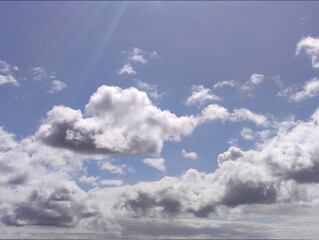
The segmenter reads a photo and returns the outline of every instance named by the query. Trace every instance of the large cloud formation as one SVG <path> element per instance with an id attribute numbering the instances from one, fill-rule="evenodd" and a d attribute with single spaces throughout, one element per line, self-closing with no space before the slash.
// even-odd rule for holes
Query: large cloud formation
<path id="1" fill-rule="evenodd" d="M 198 124 L 212 120 L 231 121 L 248 120 L 262 126 L 268 126 L 269 120 L 262 115 L 254 113 L 246 109 L 236 109 L 231 112 L 218 105 L 209 105 L 197 116 L 178 117 L 168 111 L 163 111 L 151 104 L 145 93 L 133 88 L 125 89 L 102 86 L 91 98 L 83 112 L 62 106 L 55 107 L 51 110 L 35 136 L 16 141 L 13 135 L 0 128 L 0 218 L 2 223 L 13 228 L 21 226 L 64 227 L 68 229 L 98 233 L 113 239 L 122 238 L 129 233 L 135 239 L 147 236 L 154 237 L 181 236 L 193 232 L 195 236 L 210 237 L 230 237 L 235 235 L 245 237 L 293 237 L 286 234 L 284 222 L 275 225 L 259 226 L 256 222 L 252 227 L 254 231 L 247 231 L 247 223 L 230 221 L 221 223 L 207 218 L 232 217 L 236 220 L 243 216 L 252 217 L 279 216 L 284 219 L 291 213 L 298 213 L 297 218 L 302 221 L 300 212 L 305 213 L 316 224 L 319 193 L 318 189 L 319 175 L 319 110 L 315 111 L 308 121 L 286 122 L 278 123 L 277 133 L 265 139 L 254 150 L 245 151 L 236 147 L 231 147 L 225 152 L 220 154 L 217 159 L 219 166 L 215 171 L 201 172 L 191 168 L 180 176 L 171 177 L 167 176 L 158 181 L 110 187 L 99 185 L 87 192 L 83 191 L 74 180 L 80 181 L 76 174 L 83 169 L 82 162 L 86 159 L 103 159 L 99 153 L 116 154 L 127 154 L 158 153 L 165 140 L 177 140 L 191 133 Z M 124 139 L 113 144 L 110 140 L 116 137 Z M 288 208 L 293 208 L 288 212 L 284 210 Z M 154 148 L 148 148 L 152 145 L 158 146 Z M 242 233 L 238 228 L 245 229 Z M 236 225 L 237 229 L 230 231 Z M 152 228 L 157 230 L 151 233 Z"/>
<path id="2" fill-rule="evenodd" d="M 266 126 L 269 122 L 266 116 L 252 112 L 247 108 L 235 109 L 233 113 L 229 113 L 227 109 L 216 104 L 210 105 L 203 109 L 201 114 L 197 115 L 183 116 L 179 117 L 167 110 L 162 110 L 152 104 L 146 93 L 133 87 L 125 89 L 113 86 L 107 86 L 103 85 L 91 97 L 89 102 L 86 106 L 83 115 L 80 110 L 76 110 L 63 106 L 55 106 L 52 110 L 48 112 L 46 119 L 37 132 L 36 137 L 44 143 L 50 146 L 68 149 L 77 152 L 92 154 L 121 155 L 159 155 L 165 141 L 179 141 L 182 137 L 190 135 L 197 126 L 208 121 L 218 120 L 227 121 L 252 121 L 261 126 Z"/>
<path id="3" fill-rule="evenodd" d="M 114 154 L 121 155 L 137 155 L 144 154 L 157 155 L 161 151 L 164 141 L 170 140 L 175 141 L 179 141 L 182 136 L 190 135 L 199 122 L 194 116 L 186 116 L 178 117 L 167 110 L 162 111 L 151 103 L 145 92 L 140 91 L 134 88 L 122 89 L 118 87 L 108 86 L 102 86 L 92 96 L 85 108 L 84 117 L 80 110 L 74 110 L 70 108 L 62 106 L 56 106 L 49 112 L 44 124 L 40 128 L 36 135 L 40 140 L 49 145 L 86 153 Z"/>

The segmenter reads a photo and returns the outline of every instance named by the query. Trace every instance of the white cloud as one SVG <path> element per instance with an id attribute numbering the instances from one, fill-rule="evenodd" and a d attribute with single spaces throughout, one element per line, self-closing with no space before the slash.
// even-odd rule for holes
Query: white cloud
<path id="1" fill-rule="evenodd" d="M 53 80 L 51 83 L 51 89 L 47 91 L 50 93 L 52 93 L 56 92 L 61 91 L 66 88 L 67 88 L 67 86 L 64 82 L 57 80 Z"/>
<path id="2" fill-rule="evenodd" d="M 154 58 L 158 58 L 158 53 L 156 51 L 152 51 L 150 54 L 151 57 Z"/>
<path id="3" fill-rule="evenodd" d="M 138 79 L 134 79 L 134 80 L 137 84 L 138 88 L 142 90 L 149 90 L 147 91 L 151 90 L 155 90 L 156 89 L 156 85 L 152 85 L 147 83 L 148 82 L 144 82 Z"/>
<path id="4" fill-rule="evenodd" d="M 163 172 L 165 172 L 166 171 L 165 160 L 164 158 L 146 158 L 142 160 L 144 164 L 145 163 L 147 165 L 157 169 Z"/>
<path id="5" fill-rule="evenodd" d="M 192 92 L 191 96 L 187 98 L 186 104 L 190 105 L 192 104 L 196 104 L 198 103 L 200 105 L 204 104 L 207 101 L 219 101 L 221 100 L 220 97 L 214 94 L 212 94 L 210 89 L 206 89 L 203 85 L 193 85 L 192 88 Z"/>
<path id="6" fill-rule="evenodd" d="M 194 152 L 186 152 L 183 148 L 182 150 L 182 154 L 184 158 L 187 158 L 192 160 L 196 160 L 198 157 L 196 153 Z"/>
<path id="7" fill-rule="evenodd" d="M 99 180 L 99 176 L 96 177 L 92 176 L 83 176 L 85 175 L 82 176 L 79 178 L 79 182 L 85 183 L 95 186 L 97 185 L 97 181 Z"/>
<path id="8" fill-rule="evenodd" d="M 319 124 L 319 108 L 308 122 L 278 123 L 278 131 L 273 138 L 268 138 L 258 148 L 246 151 L 233 147 L 218 156 L 219 167 L 215 171 L 206 173 L 190 169 L 178 177 L 164 177 L 158 181 L 142 182 L 132 185 L 115 186 L 122 182 L 104 182 L 116 187 L 96 188 L 86 192 L 80 189 L 72 179 L 75 169 L 55 167 L 61 153 L 65 163 L 84 161 L 79 156 L 67 151 L 47 147 L 30 137 L 17 142 L 12 134 L 0 130 L 0 141 L 5 146 L 0 149 L 1 176 L 0 181 L 0 200 L 1 204 L 0 219 L 4 225 L 15 227 L 30 225 L 56 227 L 67 227 L 73 231 L 104 232 L 113 235 L 112 239 L 137 232 L 142 236 L 161 237 L 168 235 L 182 236 L 216 236 L 216 230 L 222 238 L 234 228 L 233 221 L 237 224 L 247 224 L 248 231 L 231 232 L 231 236 L 242 236 L 247 239 L 253 231 L 254 236 L 264 237 L 269 228 L 261 233 L 252 228 L 251 220 L 261 221 L 276 217 L 276 226 L 282 225 L 271 232 L 272 236 L 285 236 L 297 222 L 303 222 L 307 219 L 316 222 L 309 228 L 313 230 L 309 236 L 315 236 L 317 224 L 319 191 L 318 192 L 319 174 Z M 199 218 L 216 217 L 228 217 L 227 225 L 220 228 L 216 225 L 207 230 L 206 225 L 212 227 L 211 219 L 205 220 Z M 168 224 L 156 235 L 152 230 L 162 221 Z M 256 229 L 264 229 L 264 223 Z M 286 223 L 293 217 L 293 222 Z M 203 226 L 202 221 L 207 221 Z"/>
<path id="9" fill-rule="evenodd" d="M 264 77 L 263 75 L 254 73 L 255 74 L 252 74 L 250 78 L 250 82 L 255 85 L 258 85 L 259 84 L 263 81 Z"/>
<path id="10" fill-rule="evenodd" d="M 234 122 L 243 121 L 251 121 L 255 123 L 256 125 L 261 126 L 265 126 L 269 125 L 269 121 L 267 117 L 261 114 L 252 112 L 248 109 L 244 108 L 236 109 L 231 113 L 225 108 L 219 105 L 215 104 L 210 104 L 212 105 L 209 105 L 203 109 L 200 118 L 201 122 L 220 120 L 224 122 L 225 121 L 230 121 Z"/>
<path id="11" fill-rule="evenodd" d="M 264 79 L 264 75 L 255 73 L 253 73 L 250 77 L 249 81 L 245 81 L 247 82 L 241 86 L 240 89 L 240 90 L 245 91 L 252 91 L 255 87 L 257 85 L 261 83 Z"/>
<path id="12" fill-rule="evenodd" d="M 100 181 L 101 186 L 102 185 L 113 186 L 118 186 L 123 185 L 123 181 L 122 180 L 110 179 L 104 179 Z"/>
<path id="13" fill-rule="evenodd" d="M 115 165 L 113 164 L 109 161 L 105 162 L 103 162 L 99 163 L 100 168 L 104 170 L 106 170 L 114 174 L 116 174 L 120 175 L 124 174 L 125 170 L 127 169 L 127 165 L 124 164 L 120 165 Z"/>
<path id="14" fill-rule="evenodd" d="M 300 102 L 305 100 L 305 99 L 314 97 L 319 95 L 319 78 L 314 78 L 310 80 L 306 82 L 305 82 L 301 90 L 297 90 L 299 89 L 296 87 L 290 87 L 282 90 L 277 93 L 277 96 L 286 97 L 288 97 L 289 100 L 295 102 Z"/>
<path id="15" fill-rule="evenodd" d="M 125 64 L 119 71 L 118 74 L 121 75 L 125 73 L 129 74 L 130 75 L 135 75 L 136 73 L 136 71 L 135 71 L 130 63 L 127 63 L 129 64 Z"/>
<path id="16" fill-rule="evenodd" d="M 190 135 L 195 127 L 198 125 L 198 119 L 193 116 L 186 116 L 178 117 L 167 110 L 163 111 L 152 104 L 146 93 L 140 91 L 135 88 L 122 89 L 118 87 L 102 86 L 91 97 L 89 102 L 86 106 L 84 111 L 85 117 L 82 115 L 81 111 L 62 106 L 55 106 L 52 110 L 48 112 L 48 117 L 40 127 L 36 135 L 38 139 L 50 146 L 61 148 L 69 149 L 76 152 L 113 155 L 138 155 L 143 154 L 158 155 L 162 148 L 164 141 L 179 141 L 181 137 Z"/>
<path id="17" fill-rule="evenodd" d="M 11 84 L 15 86 L 19 86 L 19 84 L 17 80 L 14 75 L 14 71 L 15 72 L 17 68 L 16 66 L 13 66 L 2 60 L 0 60 L 0 85 L 7 84 Z"/>
<path id="18" fill-rule="evenodd" d="M 319 38 L 314 38 L 309 36 L 305 38 L 302 38 L 298 44 L 297 43 L 296 54 L 297 56 L 303 52 L 312 60 L 312 67 L 316 69 L 319 69 Z"/>
<path id="19" fill-rule="evenodd" d="M 252 129 L 244 127 L 244 129 L 243 127 L 240 133 L 242 137 L 246 140 L 253 140 L 255 137 L 255 135 Z"/>
<path id="20" fill-rule="evenodd" d="M 225 86 L 233 87 L 237 86 L 238 83 L 234 80 L 230 80 L 228 81 L 224 81 L 218 82 L 215 84 L 214 84 L 213 88 L 221 88 Z"/>
<path id="21" fill-rule="evenodd" d="M 0 85 L 6 84 L 7 83 L 17 86 L 19 86 L 19 83 L 18 82 L 13 75 L 9 74 L 10 75 L 0 75 Z"/>
<path id="22" fill-rule="evenodd" d="M 302 90 L 291 95 L 290 98 L 293 101 L 299 102 L 304 100 L 307 98 L 309 98 L 314 97 L 319 95 L 319 78 L 314 78 L 304 83 L 303 90 Z"/>
<path id="23" fill-rule="evenodd" d="M 143 55 L 144 53 L 145 52 L 140 49 L 135 47 L 134 47 L 132 51 L 131 50 L 129 59 L 135 62 L 139 62 L 143 64 L 147 63 L 147 61 L 144 57 Z"/>
<path id="24" fill-rule="evenodd" d="M 42 81 L 46 79 L 47 78 L 47 74 L 46 71 L 44 67 L 33 67 L 35 68 L 31 68 L 30 70 L 33 76 L 33 78 L 32 79 L 36 81 Z"/>

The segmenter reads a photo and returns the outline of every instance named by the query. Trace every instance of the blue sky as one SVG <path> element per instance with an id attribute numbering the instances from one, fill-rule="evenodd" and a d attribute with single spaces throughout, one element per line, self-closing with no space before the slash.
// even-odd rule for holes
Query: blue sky
<path id="1" fill-rule="evenodd" d="M 231 238 L 288 237 L 313 238 L 316 232 L 319 191 L 318 187 L 319 145 L 318 135 L 319 63 L 318 2 L 148 2 L 1 2 L 0 7 L 0 195 L 0 224 L 6 238 L 45 236 L 50 231 L 54 237 L 78 237 L 115 238 L 151 238 L 176 237 Z"/>

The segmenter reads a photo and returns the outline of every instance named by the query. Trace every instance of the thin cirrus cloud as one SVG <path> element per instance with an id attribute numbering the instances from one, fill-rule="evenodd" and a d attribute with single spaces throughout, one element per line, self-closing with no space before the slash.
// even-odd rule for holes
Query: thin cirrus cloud
<path id="1" fill-rule="evenodd" d="M 312 64 L 312 67 L 316 69 L 319 69 L 319 38 L 316 38 L 308 36 L 309 37 L 303 38 L 301 39 L 297 45 L 296 51 L 296 55 L 300 55 L 301 53 L 305 53 L 311 60 Z"/>
<path id="2" fill-rule="evenodd" d="M 64 82 L 57 80 L 53 80 L 51 83 L 51 87 L 49 91 L 48 89 L 48 93 L 51 93 L 52 95 L 52 93 L 61 91 L 66 88 L 67 88 L 67 86 Z"/>
<path id="3" fill-rule="evenodd" d="M 201 105 L 208 101 L 221 101 L 221 99 L 220 97 L 216 95 L 211 93 L 211 90 L 206 88 L 202 85 L 193 85 L 192 88 L 192 95 L 187 98 L 186 103 L 188 105 L 197 104 Z"/>

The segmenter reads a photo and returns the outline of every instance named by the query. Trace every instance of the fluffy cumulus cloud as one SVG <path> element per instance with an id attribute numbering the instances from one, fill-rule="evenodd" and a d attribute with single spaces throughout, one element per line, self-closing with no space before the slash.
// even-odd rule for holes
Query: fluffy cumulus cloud
<path id="1" fill-rule="evenodd" d="M 156 155 L 160 153 L 164 141 L 178 141 L 184 136 L 190 135 L 195 127 L 198 125 L 198 119 L 193 116 L 186 116 L 178 117 L 167 110 L 162 110 L 153 105 L 145 93 L 134 88 L 122 89 L 118 87 L 106 86 L 102 86 L 92 95 L 88 104 L 87 104 L 83 115 L 80 110 L 76 110 L 62 106 L 56 106 L 47 114 L 47 118 L 41 126 L 36 134 L 37 138 L 47 145 L 71 150 L 77 152 L 96 154 L 119 155 L 139 155 L 143 154 Z"/>
<path id="2" fill-rule="evenodd" d="M 220 97 L 216 95 L 211 93 L 211 90 L 206 88 L 202 85 L 193 85 L 192 88 L 192 93 L 190 97 L 189 96 L 185 103 L 189 105 L 193 104 L 197 104 L 201 105 L 208 101 L 220 101 L 221 99 Z"/>
<path id="3" fill-rule="evenodd" d="M 200 118 L 201 122 L 214 121 L 219 120 L 224 122 L 227 121 L 235 122 L 240 121 L 250 121 L 255 123 L 256 125 L 261 126 L 267 126 L 271 123 L 267 116 L 263 115 L 259 113 L 255 113 L 246 108 L 234 109 L 233 112 L 229 112 L 226 108 L 217 104 L 211 104 L 206 107 L 202 110 Z"/>
<path id="4" fill-rule="evenodd" d="M 15 86 L 19 86 L 19 84 L 15 76 L 14 75 L 17 70 L 18 72 L 18 68 L 17 66 L 13 66 L 2 60 L 0 60 L 0 86 L 4 84 L 11 84 Z"/>
<path id="5" fill-rule="evenodd" d="M 239 218 L 265 217 L 275 215 L 285 218 L 292 213 L 307 213 L 316 224 L 319 193 L 318 189 L 319 177 L 319 110 L 315 111 L 310 120 L 279 124 L 277 133 L 260 144 L 258 148 L 246 151 L 233 146 L 218 156 L 219 167 L 206 173 L 191 168 L 179 177 L 164 177 L 159 181 L 143 182 L 133 185 L 124 185 L 120 179 L 101 179 L 94 177 L 80 177 L 81 181 L 96 184 L 99 180 L 100 186 L 112 186 L 103 188 L 96 187 L 86 193 L 80 189 L 72 177 L 77 166 L 81 165 L 81 161 L 92 156 L 75 155 L 78 150 L 71 142 L 67 144 L 72 151 L 48 147 L 36 139 L 45 140 L 39 136 L 51 137 L 51 127 L 61 136 L 61 131 L 65 132 L 62 136 L 66 137 L 73 115 L 80 116 L 81 121 L 86 121 L 79 111 L 73 110 L 67 113 L 59 112 L 59 119 L 66 124 L 60 131 L 60 122 L 55 123 L 47 119 L 45 124 L 40 127 L 37 138 L 31 137 L 16 141 L 13 135 L 1 129 L 0 134 L 1 193 L 0 198 L 0 217 L 2 224 L 13 227 L 30 225 L 56 227 L 64 227 L 91 231 L 95 233 L 106 233 L 114 239 L 123 237 L 128 234 L 136 239 L 143 236 L 158 237 L 177 236 L 201 236 L 205 238 L 215 236 L 221 237 L 240 236 L 244 238 L 269 236 L 286 237 L 288 233 L 283 222 L 269 226 L 265 231 L 259 232 L 264 228 L 255 223 L 249 225 L 250 231 L 246 231 L 247 227 Z M 108 110 L 112 108 L 112 104 L 97 104 L 100 100 L 100 90 L 106 91 L 111 90 L 125 95 L 122 89 L 100 88 L 92 97 L 86 108 L 87 118 L 93 118 L 90 114 L 99 119 Z M 232 216 L 236 221 L 222 222 L 204 219 L 210 217 L 223 217 Z M 245 231 L 227 230 L 234 228 L 238 229 L 244 227 Z M 73 133 L 80 142 L 83 136 Z M 135 89 L 126 89 L 133 92 L 140 93 Z M 289 213 L 284 209 L 293 209 Z"/>
<path id="6" fill-rule="evenodd" d="M 319 38 L 314 38 L 309 36 L 305 38 L 302 38 L 300 41 L 297 45 L 296 51 L 296 55 L 301 55 L 299 54 L 304 53 L 311 59 L 312 63 L 312 67 L 316 69 L 319 69 Z"/>
<path id="7" fill-rule="evenodd" d="M 192 160 L 196 160 L 198 157 L 198 155 L 194 152 L 186 152 L 183 148 L 182 150 L 182 154 L 184 158 L 187 158 Z"/>
<path id="8" fill-rule="evenodd" d="M 146 158 L 142 160 L 144 164 L 145 163 L 147 165 L 157 169 L 163 172 L 165 172 L 166 171 L 165 160 L 164 158 Z"/>
<path id="9" fill-rule="evenodd" d="M 288 97 L 289 100 L 295 102 L 300 102 L 305 100 L 305 99 L 314 97 L 319 95 L 319 78 L 313 78 L 312 80 L 306 81 L 301 89 L 293 88 L 292 87 L 284 89 L 284 90 L 281 91 L 276 95 L 284 97 Z"/>

